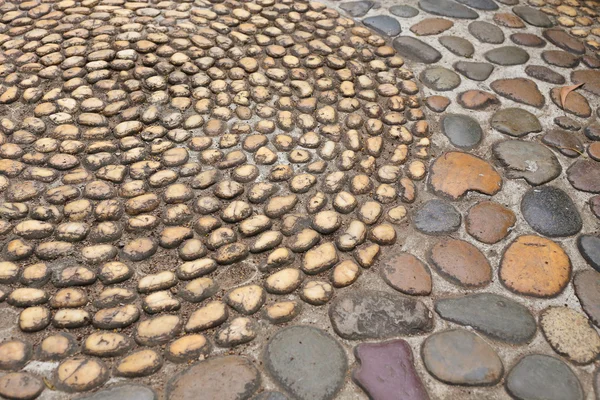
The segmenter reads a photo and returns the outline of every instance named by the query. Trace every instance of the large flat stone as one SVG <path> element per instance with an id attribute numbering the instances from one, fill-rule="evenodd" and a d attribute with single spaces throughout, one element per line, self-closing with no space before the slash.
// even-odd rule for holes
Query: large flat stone
<path id="1" fill-rule="evenodd" d="M 442 56 L 436 49 L 420 40 L 409 36 L 402 36 L 394 39 L 393 44 L 394 49 L 402 56 L 410 60 L 431 64 L 440 60 Z"/>
<path id="2" fill-rule="evenodd" d="M 460 4 L 450 0 L 421 0 L 419 3 L 419 7 L 423 10 L 428 12 L 431 14 L 455 18 L 470 19 L 475 19 L 479 17 L 479 14 L 473 10 Z"/>
<path id="3" fill-rule="evenodd" d="M 523 216 L 529 225 L 536 231 L 546 236 L 553 237 L 561 237 L 574 235 L 580 231 L 582 227 L 582 220 L 576 206 L 568 194 L 558 188 L 550 186 L 541 186 L 543 187 L 533 188 L 526 192 L 521 201 L 521 209 Z"/>
<path id="4" fill-rule="evenodd" d="M 550 149 L 543 145 L 535 142 L 516 140 L 497 142 L 493 147 L 493 154 L 499 161 L 501 165 L 505 168 L 506 176 L 511 179 L 524 179 L 530 184 L 535 186 L 543 184 L 553 180 L 560 175 L 562 168 L 556 156 Z"/>

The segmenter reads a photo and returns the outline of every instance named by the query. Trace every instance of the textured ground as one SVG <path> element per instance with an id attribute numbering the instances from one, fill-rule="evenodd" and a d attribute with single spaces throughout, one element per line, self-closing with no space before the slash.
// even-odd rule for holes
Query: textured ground
<path id="1" fill-rule="evenodd" d="M 600 6 L 592 1 L 443 0 L 313 3 L 269 0 L 249 2 L 130 2 L 114 0 L 0 2 L 0 338 L 0 397 L 12 399 L 312 399 L 598 399 L 600 327 L 600 125 L 597 121 L 600 90 Z"/>

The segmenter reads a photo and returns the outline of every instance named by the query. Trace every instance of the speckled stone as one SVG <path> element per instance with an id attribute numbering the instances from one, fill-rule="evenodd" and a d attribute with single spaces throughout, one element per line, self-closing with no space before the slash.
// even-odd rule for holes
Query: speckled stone
<path id="1" fill-rule="evenodd" d="M 414 33 L 419 36 L 436 35 L 441 33 L 451 28 L 454 24 L 453 22 L 447 19 L 443 18 L 427 18 L 411 26 L 410 30 Z"/>
<path id="2" fill-rule="evenodd" d="M 437 199 L 426 202 L 416 213 L 414 219 L 414 223 L 417 230 L 430 235 L 439 235 L 451 233 L 455 231 L 460 227 L 461 221 L 461 215 L 450 203 Z"/>
<path id="3" fill-rule="evenodd" d="M 477 247 L 465 241 L 446 237 L 432 246 L 428 253 L 428 258 L 430 262 L 435 268 L 437 272 L 449 281 L 460 286 L 473 288 L 486 286 L 491 282 L 492 276 L 492 269 L 489 262 Z"/>
<path id="4" fill-rule="evenodd" d="M 406 294 L 413 295 L 430 295 L 432 288 L 432 279 L 430 271 L 426 264 L 413 255 L 408 253 L 401 253 L 393 255 L 382 263 L 380 270 L 383 280 L 394 289 Z"/>
<path id="5" fill-rule="evenodd" d="M 453 145 L 462 149 L 467 150 L 472 149 L 480 143 L 483 137 L 483 132 L 478 122 L 474 119 L 468 116 L 459 114 L 446 114 L 441 121 L 443 134 L 444 133 Z"/>
<path id="6" fill-rule="evenodd" d="M 541 186 L 541 187 L 529 189 L 522 198 L 521 203 L 521 211 L 528 224 L 536 231 L 546 236 L 553 237 L 562 237 L 574 235 L 580 231 L 582 227 L 582 220 L 576 206 L 573 202 L 569 195 L 560 189 L 552 186 Z"/>
<path id="7" fill-rule="evenodd" d="M 479 110 L 494 106 L 500 104 L 500 102 L 494 94 L 487 92 L 479 90 L 469 90 L 459 94 L 457 98 L 458 103 L 464 108 L 467 109 Z"/>
<path id="8" fill-rule="evenodd" d="M 585 234 L 578 237 L 577 242 L 577 246 L 582 257 L 586 260 L 588 264 L 596 270 L 600 272 L 600 237 L 593 235 L 589 234 Z"/>

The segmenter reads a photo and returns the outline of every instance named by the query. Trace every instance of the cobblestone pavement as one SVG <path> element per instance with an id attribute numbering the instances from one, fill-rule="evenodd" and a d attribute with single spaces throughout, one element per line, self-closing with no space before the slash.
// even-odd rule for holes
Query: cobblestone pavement
<path id="1" fill-rule="evenodd" d="M 440 0 L 311 2 L 264 0 L 244 1 L 0 0 L 0 397 L 10 399 L 168 400 L 485 399 L 559 400 L 600 399 L 600 235 L 600 113 L 600 3 L 574 0 Z"/>

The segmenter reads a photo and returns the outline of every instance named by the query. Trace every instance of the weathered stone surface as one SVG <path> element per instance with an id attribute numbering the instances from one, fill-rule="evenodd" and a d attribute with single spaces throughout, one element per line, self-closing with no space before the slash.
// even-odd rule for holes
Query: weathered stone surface
<path id="1" fill-rule="evenodd" d="M 24 372 L 8 373 L 0 378 L 0 396 L 7 399 L 14 400 L 29 400 L 37 398 L 43 391 L 45 387 L 41 379 L 32 374 Z"/>
<path id="2" fill-rule="evenodd" d="M 402 5 L 395 5 L 389 8 L 389 11 L 394 15 L 403 18 L 411 18 L 419 14 L 419 10 L 415 8 L 408 5 L 400 4 Z"/>
<path id="3" fill-rule="evenodd" d="M 466 77 L 473 80 L 480 81 L 484 81 L 490 76 L 494 69 L 493 65 L 488 63 L 460 61 L 454 64 L 454 68 L 460 73 Z"/>
<path id="4" fill-rule="evenodd" d="M 559 176 L 562 168 L 558 160 L 552 151 L 545 146 L 534 142 L 527 142 L 519 140 L 497 142 L 493 147 L 493 154 L 499 161 L 506 171 L 506 176 L 511 179 L 524 178 L 529 184 L 537 186 L 548 182 Z"/>
<path id="5" fill-rule="evenodd" d="M 477 204 L 470 209 L 465 220 L 465 227 L 467 232 L 472 236 L 483 243 L 492 244 L 496 243 L 505 238 L 516 222 L 515 214 L 509 209 L 497 203 L 490 201 L 484 201 Z"/>
<path id="6" fill-rule="evenodd" d="M 443 96 L 434 95 L 426 98 L 425 103 L 429 109 L 435 112 L 440 113 L 446 110 L 446 108 L 450 105 L 450 101 L 447 97 Z"/>
<path id="7" fill-rule="evenodd" d="M 560 88 L 553 88 L 550 92 L 550 96 L 553 102 L 559 107 L 565 111 L 572 114 L 582 118 L 588 118 L 591 114 L 591 109 L 589 104 L 585 97 L 579 93 L 572 91 L 566 96 L 564 103 L 562 101 L 560 93 Z"/>
<path id="8" fill-rule="evenodd" d="M 527 62 L 530 57 L 528 53 L 524 50 L 518 47 L 512 46 L 503 46 L 505 47 L 500 47 L 487 51 L 484 55 L 487 60 L 493 63 L 504 66 L 510 66 L 523 64 Z"/>
<path id="9" fill-rule="evenodd" d="M 440 60 L 442 56 L 436 49 L 420 40 L 409 36 L 401 36 L 394 39 L 393 44 L 394 49 L 403 57 L 411 60 L 431 64 Z"/>
<path id="10" fill-rule="evenodd" d="M 587 269 L 576 273 L 573 282 L 575 292 L 583 309 L 590 319 L 596 326 L 600 326 L 600 274 L 599 272 Z"/>
<path id="11" fill-rule="evenodd" d="M 501 132 L 511 136 L 520 137 L 530 133 L 541 132 L 542 128 L 541 123 L 535 115 L 525 110 L 518 108 L 506 108 L 498 111 L 491 117 L 491 126 Z"/>
<path id="12" fill-rule="evenodd" d="M 503 284 L 510 290 L 519 294 L 536 297 L 550 297 L 558 295 L 568 284 L 571 272 L 571 265 L 569 257 L 558 244 L 548 239 L 532 235 L 526 235 L 519 237 L 506 248 L 499 269 L 499 276 Z"/>
<path id="13" fill-rule="evenodd" d="M 422 349 L 422 356 L 425 367 L 433 376 L 445 383 L 472 386 L 493 385 L 500 381 L 504 372 L 504 368 L 501 360 L 493 348 L 477 335 L 462 329 L 456 329 L 441 332 L 431 335 L 424 341 Z"/>
<path id="14" fill-rule="evenodd" d="M 409 295 L 427 295 L 431 293 L 432 287 L 432 280 L 430 271 L 426 264 L 411 254 L 407 253 L 401 253 L 392 256 L 384 262 L 380 270 L 382 277 L 386 283 L 396 290 Z"/>
<path id="15" fill-rule="evenodd" d="M 402 339 L 392 340 L 392 341 L 376 343 L 362 343 L 355 347 L 354 351 L 359 365 L 353 372 L 352 376 L 355 382 L 368 394 L 370 398 L 382 400 L 408 399 L 419 400 L 429 400 L 429 396 L 414 366 L 413 355 L 410 345 Z"/>
<path id="16" fill-rule="evenodd" d="M 469 8 L 450 0 L 421 0 L 419 3 L 419 7 L 423 10 L 431 14 L 455 18 L 468 19 L 475 19 L 479 17 L 478 13 Z"/>
<path id="17" fill-rule="evenodd" d="M 385 15 L 375 16 L 366 18 L 362 21 L 365 26 L 369 27 L 374 30 L 374 31 L 386 36 L 391 37 L 397 36 L 401 31 L 401 26 L 395 18 Z"/>
<path id="18" fill-rule="evenodd" d="M 507 79 L 500 79 L 495 81 L 490 84 L 490 87 L 498 94 L 516 102 L 517 102 L 535 107 L 540 108 L 545 104 L 545 98 L 539 90 L 536 83 L 528 79 L 522 78 L 511 78 Z"/>
<path id="19" fill-rule="evenodd" d="M 143 400 L 156 400 L 157 398 L 156 393 L 150 387 L 137 384 L 126 384 L 122 385 L 116 385 L 99 391 L 91 395 L 78 398 L 78 400 L 113 400 L 120 399 Z"/>
<path id="20" fill-rule="evenodd" d="M 356 1 L 346 2 L 340 5 L 340 8 L 345 11 L 353 17 L 360 17 L 365 15 L 375 4 L 373 1 L 368 1 Z"/>
<path id="21" fill-rule="evenodd" d="M 332 337 L 322 330 L 307 326 L 295 326 L 280 331 L 271 338 L 265 347 L 264 358 L 265 366 L 277 383 L 296 398 L 306 400 L 310 399 L 321 400 L 333 399 L 342 387 L 348 366 L 346 355 L 341 345 Z"/>
<path id="22" fill-rule="evenodd" d="M 550 186 L 543 186 L 538 188 L 533 188 L 526 192 L 521 201 L 521 210 L 524 217 L 528 224 L 536 231 L 546 236 L 553 237 L 560 237 L 573 235 L 580 231 L 582 227 L 582 220 L 576 206 L 568 194 L 558 188 Z"/>
<path id="23" fill-rule="evenodd" d="M 474 21 L 468 25 L 468 29 L 471 34 L 482 43 L 500 44 L 504 42 L 505 38 L 502 30 L 495 25 L 484 21 Z"/>
<path id="24" fill-rule="evenodd" d="M 510 28 L 524 28 L 525 26 L 524 22 L 520 18 L 515 15 L 511 13 L 496 13 L 493 18 L 495 23 L 500 26 L 504 26 Z"/>
<path id="25" fill-rule="evenodd" d="M 474 119 L 465 115 L 457 114 L 446 114 L 442 120 L 442 128 L 443 132 L 454 146 L 467 150 L 476 147 L 481 141 L 483 136 L 483 132 L 478 122 Z"/>
<path id="26" fill-rule="evenodd" d="M 559 306 L 561 307 L 550 307 L 544 310 L 540 315 L 540 326 L 547 340 L 555 351 L 577 364 L 588 364 L 595 360 L 600 353 L 600 337 L 594 328 L 590 326 L 589 322 L 584 315 L 570 308 Z"/>
<path id="27" fill-rule="evenodd" d="M 451 28 L 454 24 L 453 22 L 447 19 L 443 18 L 427 18 L 412 26 L 411 26 L 410 30 L 414 33 L 419 36 L 436 35 L 441 33 Z"/>
<path id="28" fill-rule="evenodd" d="M 458 103 L 465 109 L 472 109 L 477 110 L 484 109 L 501 103 L 494 94 L 487 92 L 479 90 L 468 90 L 468 91 L 460 93 L 457 98 Z"/>
<path id="29" fill-rule="evenodd" d="M 564 84 L 565 80 L 564 76 L 552 69 L 545 66 L 535 65 L 528 65 L 525 69 L 526 74 L 531 77 L 542 81 L 554 84 Z"/>
<path id="30" fill-rule="evenodd" d="M 539 27 L 552 27 L 553 23 L 546 14 L 538 10 L 528 6 L 516 6 L 511 10 L 517 15 L 521 18 L 526 22 L 531 25 Z"/>
<path id="31" fill-rule="evenodd" d="M 431 263 L 443 277 L 456 284 L 467 287 L 480 287 L 485 286 L 491 282 L 492 276 L 492 270 L 490 265 L 485 256 L 474 246 L 466 241 L 450 238 L 444 238 L 435 244 L 429 251 L 428 256 Z"/>
<path id="32" fill-rule="evenodd" d="M 436 159 L 430 169 L 429 180 L 429 184 L 436 193 L 450 198 L 456 200 L 460 198 L 468 191 L 475 191 L 490 195 L 497 193 L 501 188 L 502 184 L 502 180 L 500 176 L 490 164 L 483 160 L 475 156 L 466 153 L 456 152 L 449 152 L 442 155 Z"/>
<path id="33" fill-rule="evenodd" d="M 91 359 L 78 356 L 66 360 L 59 365 L 55 373 L 56 379 L 56 386 L 60 389 L 67 392 L 83 392 L 98 387 L 107 381 L 109 377 L 109 373 L 108 369 L 104 363 L 96 359 Z"/>
<path id="34" fill-rule="evenodd" d="M 466 5 L 473 8 L 482 10 L 491 11 L 496 10 L 499 8 L 497 4 L 492 0 L 458 0 L 458 2 Z"/>
<path id="35" fill-rule="evenodd" d="M 532 354 L 524 357 L 511 369 L 506 378 L 506 389 L 511 395 L 520 400 L 539 398 L 551 400 L 561 400 L 565 399 L 580 400 L 584 400 L 584 393 L 577 377 L 566 363 L 557 358 L 546 355 L 536 354 Z"/>
<path id="36" fill-rule="evenodd" d="M 440 299 L 435 304 L 435 310 L 441 317 L 464 326 L 469 326 L 496 340 L 517 344 L 526 343 L 532 339 L 536 332 L 536 320 L 528 309 L 523 305 L 506 297 L 489 293 L 478 293 L 455 298 Z"/>
<path id="37" fill-rule="evenodd" d="M 542 53 L 542 58 L 547 64 L 563 68 L 573 68 L 577 66 L 580 61 L 579 57 L 573 55 L 567 52 L 560 50 L 547 50 Z"/>
<path id="38" fill-rule="evenodd" d="M 600 193 L 600 163 L 592 160 L 578 160 L 567 169 L 567 177 L 572 186 L 577 189 L 582 191 L 594 193 Z"/>
<path id="39" fill-rule="evenodd" d="M 438 39 L 440 43 L 450 51 L 456 55 L 463 57 L 469 58 L 473 55 L 475 50 L 473 45 L 467 40 L 463 38 L 455 36 L 443 36 Z"/>
<path id="40" fill-rule="evenodd" d="M 600 272 L 600 237 L 589 234 L 585 234 L 578 237 L 577 242 L 577 246 L 581 255 L 587 262 L 591 266 L 595 269 Z"/>
<path id="41" fill-rule="evenodd" d="M 402 335 L 412 335 L 424 333 L 432 329 L 433 321 L 431 313 L 421 301 L 411 298 L 378 291 L 355 291 L 337 298 L 330 307 L 329 314 L 335 332 L 343 338 L 351 340 L 382 339 Z"/>
<path id="42" fill-rule="evenodd" d="M 449 203 L 441 200 L 436 199 L 426 202 L 416 213 L 414 219 L 415 227 L 420 231 L 426 234 L 434 235 L 447 234 L 456 231 L 460 227 L 461 219 L 460 213 Z"/>
<path id="43" fill-rule="evenodd" d="M 578 39 L 570 35 L 562 29 L 552 28 L 554 29 L 547 29 L 543 31 L 543 36 L 552 43 L 558 47 L 575 54 L 585 54 L 585 47 L 583 43 Z"/>
<path id="44" fill-rule="evenodd" d="M 534 34 L 528 33 L 518 32 L 520 33 L 515 33 L 510 36 L 511 40 L 516 44 L 523 46 L 530 47 L 543 47 L 546 45 L 546 41 Z"/>
<path id="45" fill-rule="evenodd" d="M 600 71 L 594 70 L 588 70 L 584 69 L 571 72 L 571 81 L 575 84 L 583 83 L 582 89 L 590 92 L 596 95 L 596 96 L 600 96 Z"/>
<path id="46" fill-rule="evenodd" d="M 421 73 L 420 78 L 421 82 L 428 87 L 434 90 L 441 91 L 447 91 L 456 88 L 461 82 L 460 78 L 455 72 L 443 67 L 432 67 L 426 69 Z"/>
<path id="47" fill-rule="evenodd" d="M 170 380 L 167 386 L 167 399 L 172 400 L 197 399 L 198 393 L 207 398 L 217 398 L 225 400 L 234 400 L 242 398 L 248 398 L 260 387 L 260 377 L 259 373 L 249 360 L 238 356 L 225 356 L 227 357 L 213 358 L 193 365 Z"/>

